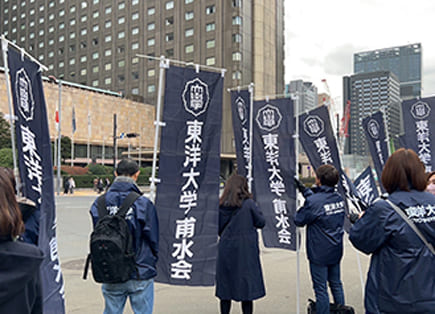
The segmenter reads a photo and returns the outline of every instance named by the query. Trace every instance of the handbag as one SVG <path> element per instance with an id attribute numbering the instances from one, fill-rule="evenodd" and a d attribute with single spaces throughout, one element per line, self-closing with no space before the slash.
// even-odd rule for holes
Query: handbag
<path id="1" fill-rule="evenodd" d="M 431 243 L 428 242 L 424 236 L 416 226 L 398 206 L 393 203 L 389 200 L 386 200 L 389 205 L 399 214 L 424 243 L 431 252 L 431 253 L 435 255 L 435 250 Z"/>
<path id="2" fill-rule="evenodd" d="M 353 307 L 348 305 L 344 305 L 332 303 L 330 303 L 330 313 L 333 314 L 355 314 L 355 311 Z M 316 302 L 311 299 L 308 299 L 307 312 L 309 314 L 316 314 Z"/>

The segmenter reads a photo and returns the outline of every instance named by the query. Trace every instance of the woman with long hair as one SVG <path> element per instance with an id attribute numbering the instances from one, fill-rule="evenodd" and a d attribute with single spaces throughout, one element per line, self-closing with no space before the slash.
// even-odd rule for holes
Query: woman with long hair
<path id="1" fill-rule="evenodd" d="M 0 313 L 42 313 L 42 300 L 40 283 L 39 278 L 39 268 L 43 258 L 41 250 L 34 245 L 17 241 L 18 237 L 24 232 L 24 225 L 21 214 L 16 199 L 13 186 L 10 179 L 5 171 L 0 171 L 0 284 Z"/>
<path id="2" fill-rule="evenodd" d="M 384 167 L 381 178 L 383 186 L 389 194 L 387 200 L 379 200 L 369 207 L 351 228 L 349 235 L 350 240 L 355 247 L 366 254 L 371 254 L 370 266 L 365 291 L 365 308 L 367 313 L 433 313 L 435 309 L 435 256 L 431 251 L 430 245 L 435 246 L 435 196 L 426 192 L 426 179 L 424 166 L 414 151 L 407 149 L 399 149 L 389 157 Z M 413 226 L 418 229 L 413 230 Z"/>
<path id="3" fill-rule="evenodd" d="M 218 253 L 216 271 L 216 295 L 220 300 L 220 309 L 222 314 L 226 314 L 230 313 L 231 305 L 231 300 L 241 301 L 243 314 L 253 313 L 253 300 L 260 298 L 265 296 L 265 291 L 259 253 L 258 237 L 257 228 L 264 228 L 265 222 L 263 215 L 252 198 L 252 194 L 249 191 L 246 178 L 238 175 L 233 175 L 228 179 L 219 203 L 219 234 L 220 238 L 218 248 Z"/>

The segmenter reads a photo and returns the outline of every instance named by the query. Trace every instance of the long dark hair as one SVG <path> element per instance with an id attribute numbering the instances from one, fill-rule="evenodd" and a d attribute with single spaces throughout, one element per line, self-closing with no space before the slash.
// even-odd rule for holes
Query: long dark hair
<path id="1" fill-rule="evenodd" d="M 22 216 L 17 203 L 13 185 L 8 175 L 5 171 L 0 171 L 0 237 L 13 239 L 24 232 L 24 224 L 22 220 Z"/>
<path id="2" fill-rule="evenodd" d="M 253 197 L 249 191 L 247 181 L 245 177 L 233 173 L 227 181 L 222 195 L 220 198 L 219 203 L 220 206 L 237 207 L 241 207 L 244 200 Z"/>

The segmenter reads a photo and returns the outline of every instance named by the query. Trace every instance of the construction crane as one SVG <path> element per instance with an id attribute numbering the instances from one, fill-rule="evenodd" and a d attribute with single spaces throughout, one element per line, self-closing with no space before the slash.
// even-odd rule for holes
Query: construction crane
<path id="1" fill-rule="evenodd" d="M 329 95 L 329 102 L 325 102 L 325 105 L 331 110 L 334 106 L 333 98 L 329 88 L 329 86 L 326 79 L 322 79 L 321 82 L 325 84 L 324 85 L 328 95 Z"/>

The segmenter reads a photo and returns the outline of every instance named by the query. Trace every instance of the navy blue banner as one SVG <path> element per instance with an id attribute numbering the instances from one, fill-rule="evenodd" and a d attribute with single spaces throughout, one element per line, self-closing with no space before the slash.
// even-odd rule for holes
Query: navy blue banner
<path id="1" fill-rule="evenodd" d="M 243 90 L 239 91 L 232 91 L 231 94 L 232 122 L 233 122 L 234 138 L 236 150 L 237 162 L 237 173 L 242 176 L 247 177 L 249 172 L 250 152 L 250 141 L 249 137 L 250 123 L 250 94 L 248 90 Z"/>
<path id="2" fill-rule="evenodd" d="M 412 149 L 416 152 L 426 168 L 426 172 L 432 172 L 435 168 L 435 97 L 415 99 L 402 102 L 402 111 L 404 127 L 405 132 L 404 137 L 407 148 Z"/>
<path id="3" fill-rule="evenodd" d="M 406 140 L 405 139 L 405 135 L 403 134 L 401 135 L 399 135 L 397 136 L 398 140 L 399 148 L 407 148 Z"/>
<path id="4" fill-rule="evenodd" d="M 362 201 L 368 206 L 372 205 L 375 199 L 379 198 L 379 195 L 375 180 L 374 179 L 372 170 L 369 165 L 355 180 L 354 185 Z"/>
<path id="5" fill-rule="evenodd" d="M 383 115 L 380 110 L 372 115 L 367 117 L 363 119 L 362 123 L 375 169 L 377 176 L 379 179 L 379 184 L 383 193 L 385 192 L 380 179 L 384 165 L 389 156 L 388 147 L 388 140 L 386 137 L 385 127 Z"/>
<path id="6" fill-rule="evenodd" d="M 295 175 L 295 155 L 294 144 L 292 136 L 294 132 L 293 101 L 289 98 L 285 98 L 268 101 L 255 101 L 254 106 L 253 140 L 254 188 L 254 196 L 266 219 L 266 225 L 262 230 L 263 242 L 266 247 L 270 247 L 296 250 L 296 228 L 293 221 L 293 217 L 296 209 L 296 193 L 293 179 Z"/>
<path id="7" fill-rule="evenodd" d="M 299 116 L 299 137 L 301 144 L 305 151 L 310 162 L 314 169 L 316 169 L 324 164 L 332 164 L 340 173 L 340 177 L 341 179 L 338 185 L 338 191 L 342 196 L 346 200 L 351 200 L 354 206 L 358 207 L 357 196 L 355 195 L 352 183 L 342 169 L 341 163 L 337 146 L 336 140 L 334 136 L 330 121 L 328 110 L 326 106 L 320 106 L 312 110 Z M 347 218 L 344 225 L 347 232 L 350 228 L 350 224 Z M 346 218 L 349 213 L 349 208 L 347 202 L 345 201 L 346 213 Z"/>
<path id="8" fill-rule="evenodd" d="M 159 215 L 160 231 L 158 273 L 156 280 L 163 283 L 194 286 L 214 286 L 217 249 L 220 159 L 220 140 L 221 130 L 223 78 L 220 73 L 202 71 L 197 73 L 194 69 L 171 66 L 166 72 L 166 77 L 163 118 L 166 125 L 162 130 L 159 161 L 159 177 L 161 181 L 158 185 L 156 200 L 156 205 Z"/>
<path id="9" fill-rule="evenodd" d="M 37 210 L 40 210 L 39 241 L 38 245 L 44 253 L 45 258 L 41 266 L 41 276 L 43 292 L 43 301 L 44 313 L 65 313 L 64 298 L 64 284 L 59 260 L 56 233 L 56 222 L 53 180 L 53 170 L 51 158 L 51 146 L 47 118 L 46 105 L 44 97 L 41 73 L 39 66 L 13 49 L 8 49 L 8 62 L 15 114 L 17 118 L 15 125 L 20 175 L 23 195 L 37 204 Z"/>

